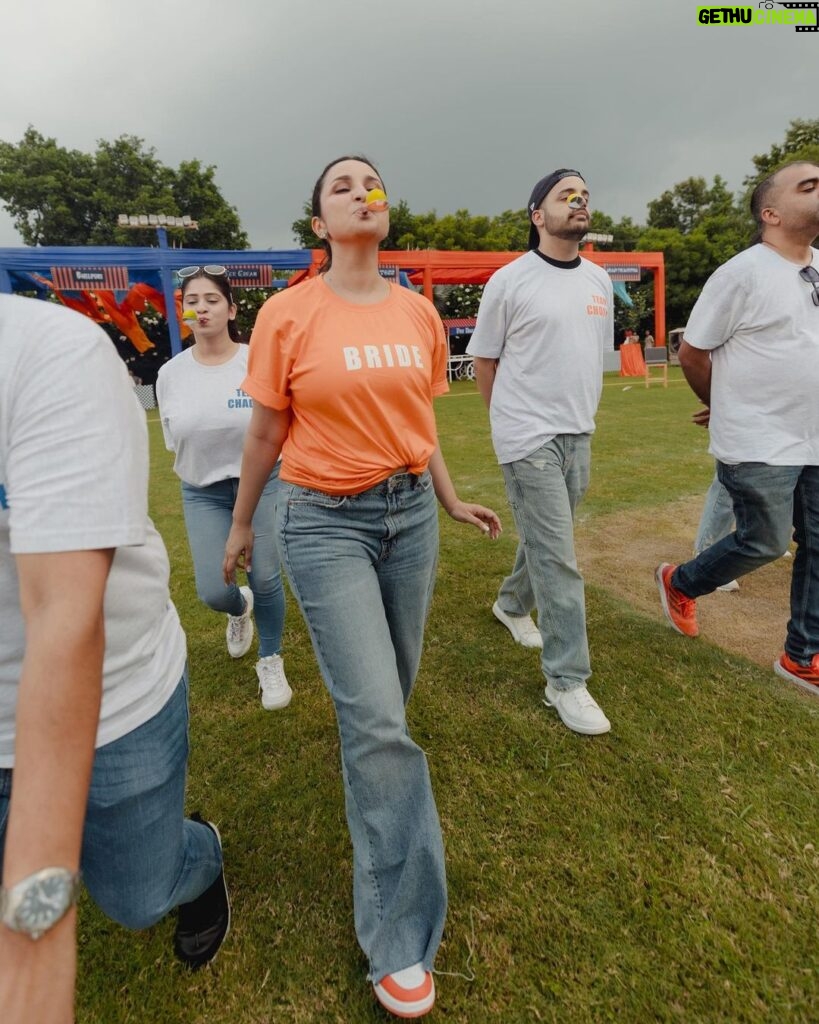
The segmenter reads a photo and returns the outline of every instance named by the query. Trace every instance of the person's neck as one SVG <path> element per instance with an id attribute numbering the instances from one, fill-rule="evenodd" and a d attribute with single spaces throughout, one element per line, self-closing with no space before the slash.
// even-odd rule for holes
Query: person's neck
<path id="1" fill-rule="evenodd" d="M 324 274 L 325 283 L 337 294 L 355 303 L 368 304 L 382 301 L 389 293 L 389 283 L 379 274 L 378 255 L 378 245 L 373 245 L 350 247 L 336 247 L 333 252 L 331 268 Z"/>
<path id="2" fill-rule="evenodd" d="M 579 244 L 577 241 L 541 235 L 540 241 L 538 247 L 539 251 L 551 259 L 558 260 L 564 262 L 570 262 L 576 259 L 579 254 Z"/>
<path id="3" fill-rule="evenodd" d="M 193 348 L 193 358 L 203 365 L 217 365 L 229 361 L 236 352 L 236 347 L 238 343 L 232 340 L 227 332 L 215 338 L 201 338 L 197 339 Z"/>
<path id="4" fill-rule="evenodd" d="M 762 239 L 762 243 L 790 262 L 803 266 L 811 264 L 813 255 L 811 245 L 815 239 L 802 236 L 787 235 L 781 232 L 772 232 L 768 231 Z"/>

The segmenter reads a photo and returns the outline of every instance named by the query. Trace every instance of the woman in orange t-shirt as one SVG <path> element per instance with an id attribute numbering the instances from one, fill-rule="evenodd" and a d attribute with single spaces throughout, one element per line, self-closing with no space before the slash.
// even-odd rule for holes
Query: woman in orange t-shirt
<path id="1" fill-rule="evenodd" d="M 251 521 L 262 488 L 282 452 L 276 532 L 285 569 L 309 627 L 314 649 L 338 717 L 347 817 L 353 844 L 355 926 L 379 1003 L 398 1016 L 420 1016 L 432 1008 L 435 993 L 431 970 L 445 922 L 446 888 L 443 843 L 425 755 L 409 736 L 404 710 L 418 671 L 425 621 L 433 588 L 438 545 L 437 498 L 451 516 L 496 537 L 501 527 L 495 512 L 457 498 L 438 445 L 432 398 L 446 391 L 446 337 L 435 309 L 424 297 L 386 281 L 379 275 L 378 248 L 390 227 L 386 205 L 370 193 L 384 186 L 376 169 L 362 157 L 342 157 L 326 167 L 313 190 L 313 228 L 329 254 L 319 276 L 267 301 L 260 313 L 251 339 L 247 377 L 242 387 L 255 399 L 225 559 L 225 578 L 232 581 L 237 565 L 250 566 L 253 540 Z"/>

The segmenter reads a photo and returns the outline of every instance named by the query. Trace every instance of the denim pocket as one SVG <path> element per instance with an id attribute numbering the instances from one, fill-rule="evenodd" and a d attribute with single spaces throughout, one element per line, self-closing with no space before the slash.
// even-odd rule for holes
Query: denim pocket
<path id="1" fill-rule="evenodd" d="M 316 490 L 303 487 L 299 485 L 292 485 L 288 501 L 288 507 L 306 506 L 333 509 L 340 508 L 349 501 L 349 495 L 332 495 Z"/>

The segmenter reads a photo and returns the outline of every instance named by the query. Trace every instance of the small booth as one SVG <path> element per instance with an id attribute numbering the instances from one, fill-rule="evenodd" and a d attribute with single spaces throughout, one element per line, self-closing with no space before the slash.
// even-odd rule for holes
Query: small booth
<path id="1" fill-rule="evenodd" d="M 474 379 L 474 367 L 472 357 L 466 354 L 466 348 L 473 334 L 476 323 L 476 317 L 466 318 L 446 318 L 442 320 L 447 333 L 448 345 L 448 378 L 450 382 L 455 379 Z"/>

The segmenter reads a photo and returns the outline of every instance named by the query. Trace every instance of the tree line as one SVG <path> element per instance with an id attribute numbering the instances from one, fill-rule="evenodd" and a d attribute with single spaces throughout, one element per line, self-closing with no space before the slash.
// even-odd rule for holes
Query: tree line
<path id="1" fill-rule="evenodd" d="M 249 244 L 237 210 L 224 199 L 216 182 L 216 168 L 193 158 L 172 169 L 159 160 L 154 149 L 135 136 L 124 135 L 111 142 L 100 140 L 93 155 L 65 148 L 30 126 L 18 143 L 0 141 L 0 197 L 25 245 L 145 245 L 154 242 L 153 228 L 140 232 L 117 227 L 119 213 L 189 214 L 200 226 L 183 240 L 200 248 L 243 249 Z M 617 220 L 600 210 L 593 211 L 590 230 L 613 235 L 612 250 L 662 251 L 665 255 L 667 323 L 671 326 L 683 326 L 702 285 L 716 267 L 749 243 L 754 230 L 748 209 L 748 197 L 755 184 L 782 164 L 799 158 L 819 163 L 819 120 L 791 120 L 782 142 L 750 160 L 752 166 L 739 193 L 733 194 L 718 174 L 709 184 L 704 177 L 689 177 L 647 202 L 646 222 L 640 225 L 627 216 Z M 388 250 L 423 248 L 470 251 L 518 251 L 526 248 L 528 220 L 525 210 L 508 210 L 494 216 L 476 215 L 465 209 L 439 216 L 435 210 L 415 214 L 402 198 L 391 205 L 389 234 L 382 247 Z M 466 286 L 442 290 L 441 309 L 445 315 L 466 316 L 475 312 L 481 289 Z M 635 305 L 618 309 L 621 326 L 638 328 L 651 307 L 651 281 L 629 287 Z M 314 245 L 308 201 L 292 226 L 295 244 L 308 248 Z"/>

